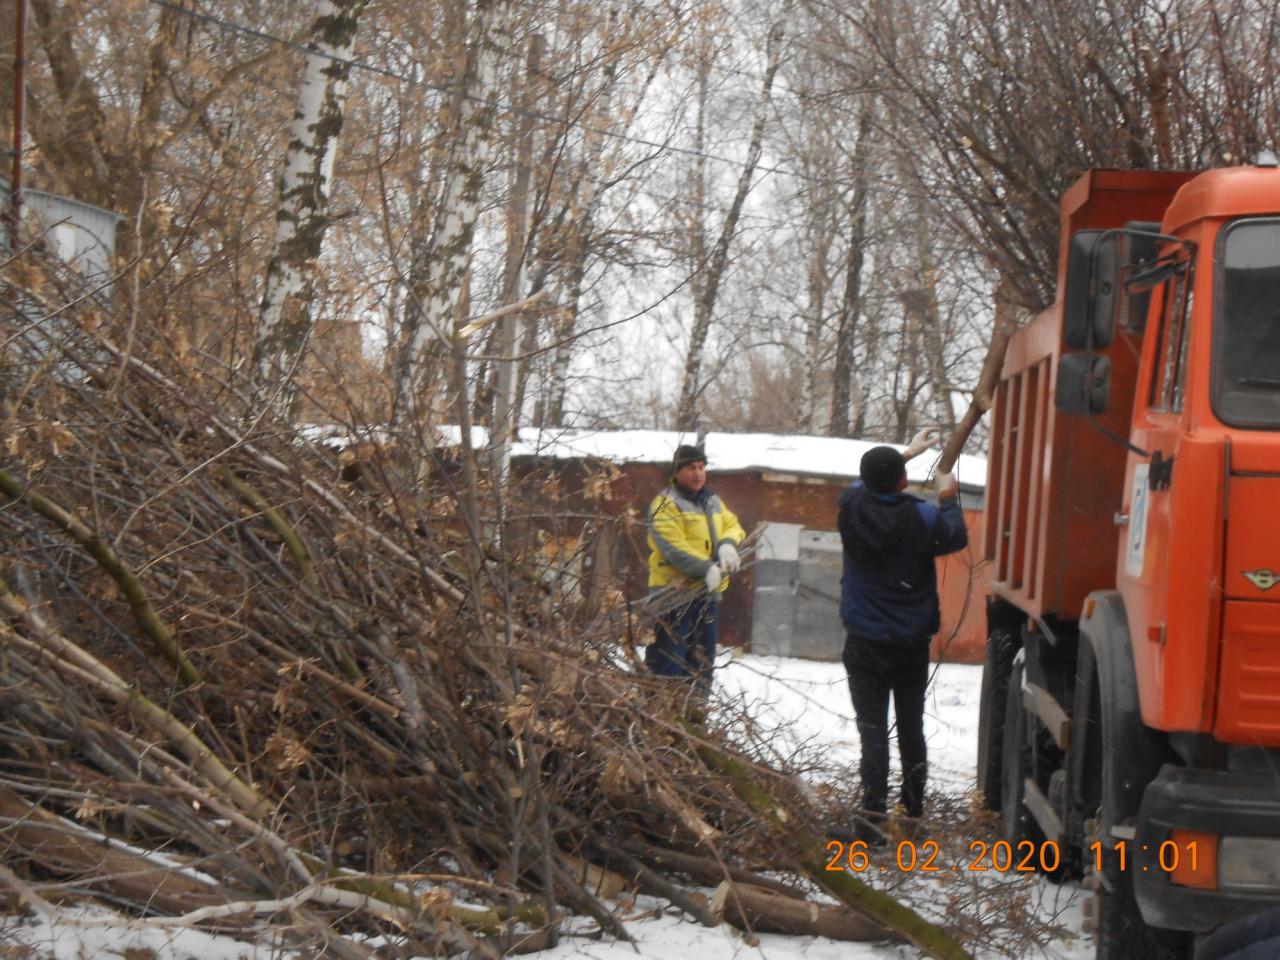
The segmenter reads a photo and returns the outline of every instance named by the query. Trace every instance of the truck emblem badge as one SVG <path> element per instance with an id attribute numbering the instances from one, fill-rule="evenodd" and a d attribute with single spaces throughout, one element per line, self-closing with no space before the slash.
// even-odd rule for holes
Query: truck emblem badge
<path id="1" fill-rule="evenodd" d="M 1246 571 L 1242 573 L 1252 584 L 1260 590 L 1265 592 L 1280 582 L 1280 576 L 1276 572 L 1269 569 L 1262 569 L 1255 571 Z"/>

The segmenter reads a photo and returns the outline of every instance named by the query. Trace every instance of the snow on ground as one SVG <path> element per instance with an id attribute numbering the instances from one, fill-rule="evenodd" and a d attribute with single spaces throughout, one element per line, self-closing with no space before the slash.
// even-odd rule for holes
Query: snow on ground
<path id="1" fill-rule="evenodd" d="M 20 926 L 13 918 L 0 917 L 0 957 L 29 957 L 33 960 L 94 960 L 98 958 L 146 958 L 150 960 L 273 960 L 282 956 L 278 946 L 249 943 L 192 929 L 168 929 L 131 921 L 101 906 L 80 909 L 70 908 L 60 911 L 59 922 L 54 923 L 40 910 L 33 919 L 30 915 Z M 31 954 L 20 952 L 19 943 L 31 949 Z"/>
<path id="2" fill-rule="evenodd" d="M 726 695 L 739 698 L 758 725 L 777 729 L 786 747 L 807 749 L 821 756 L 824 769 L 856 769 L 859 743 L 842 665 L 775 657 L 724 654 L 716 676 Z M 820 938 L 762 934 L 753 947 L 729 927 L 706 929 L 652 898 L 640 897 L 624 919 L 638 944 L 568 937 L 556 948 L 537 955 L 544 960 L 634 960 L 637 956 L 671 960 L 905 960 L 919 955 L 909 947 L 836 942 Z M 90 924 L 52 926 L 43 919 L 17 927 L 15 920 L 0 917 L 0 957 L 9 945 L 21 943 L 37 949 L 33 959 L 80 960 L 87 958 L 124 956 L 130 947 L 158 960 L 255 960 L 282 956 L 279 952 L 192 930 L 174 931 L 110 921 L 111 913 L 97 907 L 82 914 Z M 926 703 L 926 729 L 930 756 L 931 790 L 963 798 L 973 789 L 981 667 L 945 664 L 935 668 Z M 1016 878 L 982 875 L 994 885 L 1020 883 L 1035 916 L 1052 919 L 1063 931 L 1062 937 L 1034 955 L 1049 960 L 1087 960 L 1094 955 L 1088 938 L 1080 935 L 1080 892 L 1074 885 L 1053 886 L 1036 877 Z M 927 888 L 922 899 L 941 900 L 941 888 Z M 978 953 L 985 960 L 1004 954 Z"/>
<path id="3" fill-rule="evenodd" d="M 786 730 L 794 745 L 821 748 L 827 763 L 857 767 L 859 743 L 844 667 L 840 664 L 781 657 L 723 656 L 717 678 L 727 692 L 741 696 L 757 723 Z M 926 701 L 926 733 L 930 758 L 931 785 L 935 788 L 962 795 L 972 787 L 976 765 L 978 692 L 982 668 L 952 664 L 935 665 Z"/>

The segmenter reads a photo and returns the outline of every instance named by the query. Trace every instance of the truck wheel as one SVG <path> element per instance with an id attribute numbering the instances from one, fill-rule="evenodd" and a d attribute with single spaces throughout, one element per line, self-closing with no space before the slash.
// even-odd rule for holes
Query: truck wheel
<path id="1" fill-rule="evenodd" d="M 1024 841 L 1039 847 L 1047 841 L 1043 830 L 1025 803 L 1025 781 L 1032 778 L 1043 791 L 1047 786 L 1047 778 L 1041 770 L 1043 759 L 1035 751 L 1044 749 L 1037 743 L 1038 723 L 1025 708 L 1022 699 L 1022 687 L 1025 670 L 1024 663 L 1020 659 L 1013 665 L 1007 681 L 1006 699 L 1003 721 L 1001 800 L 1001 835 L 1016 851 Z M 1071 843 L 1060 844 L 1058 866 L 1053 871 L 1036 870 L 1051 883 L 1061 883 L 1079 870 L 1079 854 Z"/>
<path id="2" fill-rule="evenodd" d="M 1032 768 L 1031 752 L 1033 748 L 1027 714 L 1022 701 L 1022 684 L 1025 670 L 1023 662 L 1014 662 L 1006 681 L 1005 702 L 1003 714 L 1000 808 L 1003 839 L 1015 846 L 1024 839 L 1038 842 L 1041 838 L 1038 826 L 1024 803 L 1024 783 Z"/>
<path id="3" fill-rule="evenodd" d="M 1092 929 L 1097 960 L 1188 960 L 1193 955 L 1191 934 L 1148 927 L 1143 919 L 1134 896 L 1130 875 L 1120 870 L 1118 858 L 1113 854 L 1103 853 L 1102 872 L 1097 872 L 1096 863 L 1091 863 L 1086 872 L 1084 886 L 1092 891 L 1092 903 L 1086 906 L 1087 926 Z"/>
<path id="4" fill-rule="evenodd" d="M 1010 672 L 1019 644 L 1016 632 L 997 627 L 989 633 L 982 676 L 979 709 L 977 772 L 977 786 L 984 809 L 1000 810 L 1002 805 L 1002 758 L 1004 729 Z"/>

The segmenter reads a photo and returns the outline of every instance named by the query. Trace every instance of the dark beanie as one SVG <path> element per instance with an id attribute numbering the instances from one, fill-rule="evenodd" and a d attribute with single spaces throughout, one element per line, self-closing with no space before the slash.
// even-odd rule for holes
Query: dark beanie
<path id="1" fill-rule="evenodd" d="M 680 445 L 675 452 L 673 460 L 673 472 L 692 463 L 699 462 L 706 463 L 707 458 L 702 447 L 694 445 Z"/>
<path id="2" fill-rule="evenodd" d="M 860 461 L 860 476 L 864 485 L 873 492 L 883 494 L 894 492 L 906 475 L 906 463 L 901 453 L 892 447 L 886 446 L 877 446 L 866 452 Z"/>

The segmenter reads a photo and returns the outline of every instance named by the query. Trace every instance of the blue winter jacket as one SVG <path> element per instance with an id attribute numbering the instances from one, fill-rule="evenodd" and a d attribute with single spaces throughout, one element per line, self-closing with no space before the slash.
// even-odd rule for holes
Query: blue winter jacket
<path id="1" fill-rule="evenodd" d="M 969 542 L 964 516 L 956 497 L 943 498 L 937 506 L 905 493 L 877 494 L 865 488 L 859 480 L 843 491 L 837 502 L 837 523 L 843 546 L 841 616 L 848 631 L 873 640 L 904 642 L 924 641 L 933 636 L 941 625 L 934 558 L 964 549 Z"/>

